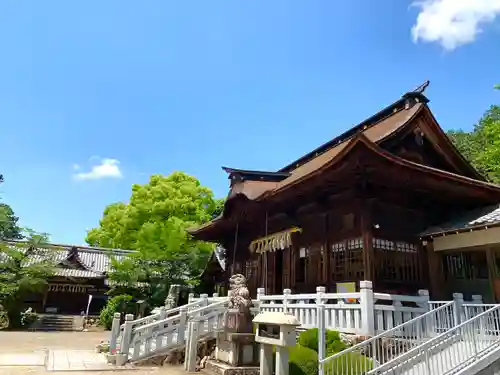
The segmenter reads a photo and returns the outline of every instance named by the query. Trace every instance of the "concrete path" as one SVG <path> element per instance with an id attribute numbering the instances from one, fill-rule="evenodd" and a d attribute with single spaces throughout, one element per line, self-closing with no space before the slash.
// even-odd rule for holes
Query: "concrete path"
<path id="1" fill-rule="evenodd" d="M 24 366 L 28 367 L 37 366 L 44 366 L 46 361 L 46 351 L 39 351 L 38 352 L 26 353 L 20 353 L 0 354 L 0 366 Z"/>
<path id="2" fill-rule="evenodd" d="M 5 353 L 0 355 L 0 370 L 5 367 L 41 367 L 51 372 L 55 371 L 59 372 L 76 371 L 117 371 L 134 370 L 129 366 L 115 366 L 107 363 L 106 356 L 93 350 L 67 350 L 57 349 L 53 350 L 25 353 Z"/>
<path id="3" fill-rule="evenodd" d="M 93 350 L 50 350 L 48 353 L 47 361 L 46 365 L 47 371 L 80 371 L 91 370 L 95 371 L 116 370 L 116 366 L 108 364 L 105 355 L 100 353 L 97 353 Z"/>

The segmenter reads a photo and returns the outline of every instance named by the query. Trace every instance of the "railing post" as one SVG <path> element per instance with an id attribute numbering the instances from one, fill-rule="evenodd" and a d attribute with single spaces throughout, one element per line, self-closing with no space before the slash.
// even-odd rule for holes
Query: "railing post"
<path id="1" fill-rule="evenodd" d="M 284 295 L 283 302 L 283 311 L 284 313 L 288 313 L 288 310 L 289 296 L 291 293 L 291 289 L 284 289 L 283 292 L 283 297 Z"/>
<path id="2" fill-rule="evenodd" d="M 429 291 L 427 290 L 418 290 L 418 292 L 419 296 L 423 297 L 423 301 L 419 302 L 418 305 L 420 307 L 424 310 L 422 314 L 423 315 L 430 311 L 430 300 Z M 432 336 L 431 325 L 431 316 L 427 316 L 426 318 L 422 320 L 422 330 L 421 334 L 425 337 L 427 337 L 427 338 Z"/>
<path id="3" fill-rule="evenodd" d="M 261 306 L 262 304 L 261 299 L 264 295 L 265 297 L 265 288 L 257 288 L 257 298 L 259 305 L 259 312 L 261 312 Z"/>
<path id="4" fill-rule="evenodd" d="M 186 334 L 188 318 L 188 310 L 186 307 L 182 307 L 180 310 L 179 326 L 177 338 L 177 344 L 186 343 Z"/>
<path id="5" fill-rule="evenodd" d="M 165 306 L 161 306 L 159 310 L 159 320 L 163 320 L 167 318 L 167 308 Z"/>
<path id="6" fill-rule="evenodd" d="M 190 303 L 194 302 L 195 297 L 194 293 L 189 293 L 188 298 L 188 303 Z"/>
<path id="7" fill-rule="evenodd" d="M 326 358 L 326 338 L 325 315 L 325 305 L 321 303 L 316 306 L 317 321 L 318 333 L 318 348 L 319 370 L 319 375 L 324 375 L 324 366 L 322 360 Z"/>
<path id="8" fill-rule="evenodd" d="M 366 336 L 375 336 L 375 320 L 374 299 L 374 295 L 371 281 L 360 281 L 360 296 L 361 314 L 362 334 Z"/>
<path id="9" fill-rule="evenodd" d="M 418 303 L 418 306 L 426 310 L 425 312 L 428 312 L 430 309 L 430 303 L 429 305 L 430 299 L 430 295 L 428 290 L 418 290 L 418 295 L 421 297 L 423 297 L 424 301 Z"/>
<path id="10" fill-rule="evenodd" d="M 324 295 L 326 292 L 326 288 L 322 286 L 318 286 L 317 288 L 316 286 L 316 302 L 315 300 L 316 305 L 319 305 L 324 303 Z M 315 322 L 311 322 L 315 325 L 317 325 L 320 317 L 316 316 L 316 320 Z M 317 315 L 318 311 L 317 309 L 316 311 L 316 315 Z"/>
<path id="11" fill-rule="evenodd" d="M 110 353 L 112 354 L 116 354 L 117 341 L 120 331 L 120 325 L 121 315 L 119 312 L 115 313 L 114 312 L 111 330 L 110 347 Z"/>
<path id="12" fill-rule="evenodd" d="M 464 301 L 462 293 L 453 293 L 453 302 L 454 300 L 453 308 L 454 322 L 454 326 L 456 326 L 460 324 L 461 323 L 461 319 Z"/>
<path id="13" fill-rule="evenodd" d="M 208 298 L 208 294 L 200 294 L 200 299 L 201 299 L 200 303 L 200 307 L 203 307 L 208 306 L 209 303 Z"/>
<path id="14" fill-rule="evenodd" d="M 118 366 L 119 365 L 124 365 L 128 361 L 130 346 L 131 344 L 134 315 L 132 314 L 126 314 L 125 319 L 124 328 L 121 342 L 120 347 L 120 355 L 116 362 Z"/>
<path id="15" fill-rule="evenodd" d="M 198 337 L 198 331 L 199 323 L 198 321 L 190 320 L 188 323 L 188 339 L 186 343 L 185 358 L 185 370 L 188 372 L 195 372 L 196 368 L 197 353 Z"/>
<path id="16" fill-rule="evenodd" d="M 211 296 L 215 299 L 219 297 L 219 294 L 217 293 L 213 293 L 213 296 Z"/>
<path id="17" fill-rule="evenodd" d="M 472 295 L 472 303 L 475 304 L 482 304 L 483 302 L 482 295 Z"/>

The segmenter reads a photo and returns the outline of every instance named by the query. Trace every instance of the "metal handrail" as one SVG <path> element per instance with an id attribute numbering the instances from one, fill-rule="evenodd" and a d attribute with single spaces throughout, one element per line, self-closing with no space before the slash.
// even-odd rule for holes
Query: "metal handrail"
<path id="1" fill-rule="evenodd" d="M 481 353 L 490 351 L 484 349 L 499 345 L 500 337 L 493 341 L 493 345 L 489 345 L 481 351 L 478 351 L 477 341 L 473 337 L 478 335 L 474 330 L 465 332 L 465 334 L 459 333 L 472 324 L 476 323 L 488 315 L 496 311 L 500 313 L 500 309 L 500 305 L 494 305 L 490 308 L 443 333 L 435 337 L 430 339 L 418 347 L 414 348 L 400 356 L 391 360 L 376 368 L 376 374 L 382 374 L 388 371 L 395 366 L 397 366 L 404 362 L 410 362 L 412 358 L 423 356 L 428 375 L 432 375 L 431 362 L 432 352 L 436 350 L 442 349 L 442 343 L 450 347 L 458 342 L 463 342 L 468 340 L 463 340 L 469 333 L 472 337 L 473 351 L 471 358 L 457 358 L 457 363 L 455 367 L 447 369 L 447 372 L 465 367 L 470 364 L 471 359 L 477 359 Z M 500 314 L 494 323 L 498 331 L 500 327 Z M 479 328 L 480 332 L 485 327 L 480 325 Z M 460 340 L 453 340 L 456 336 Z M 461 352 L 467 354 L 467 350 Z M 448 363 L 450 363 L 448 358 Z"/>
<path id="2" fill-rule="evenodd" d="M 378 368 L 384 363 L 389 362 L 403 353 L 421 345 L 423 341 L 427 339 L 431 331 L 430 323 L 446 323 L 441 328 L 434 324 L 434 330 L 443 329 L 447 330 L 452 328 L 453 310 L 456 304 L 452 301 L 390 329 L 340 352 L 319 360 L 320 368 L 320 373 L 342 374 L 348 370 L 350 375 L 358 375 L 365 374 L 374 368 Z M 331 366 L 333 371 L 329 372 Z"/>

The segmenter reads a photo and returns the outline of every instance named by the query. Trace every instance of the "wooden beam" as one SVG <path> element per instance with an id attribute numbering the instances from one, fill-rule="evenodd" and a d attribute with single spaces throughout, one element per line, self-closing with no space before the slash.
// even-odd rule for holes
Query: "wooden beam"
<path id="1" fill-rule="evenodd" d="M 446 296 L 443 290 L 443 286 L 445 285 L 444 273 L 442 261 L 442 255 L 434 251 L 433 241 L 425 241 L 424 246 L 426 251 L 428 263 L 428 267 L 431 299 L 435 300 L 439 300 L 447 297 Z"/>
<path id="2" fill-rule="evenodd" d="M 331 291 L 331 275 L 332 275 L 330 267 L 330 255 L 331 253 L 329 237 L 329 213 L 324 214 L 324 249 L 323 256 L 323 280 L 327 291 Z"/>
<path id="3" fill-rule="evenodd" d="M 372 281 L 374 288 L 376 283 L 375 276 L 375 261 L 373 245 L 372 214 L 372 200 L 363 200 L 361 211 L 361 224 L 363 243 L 363 252 L 364 274 L 364 280 Z"/>

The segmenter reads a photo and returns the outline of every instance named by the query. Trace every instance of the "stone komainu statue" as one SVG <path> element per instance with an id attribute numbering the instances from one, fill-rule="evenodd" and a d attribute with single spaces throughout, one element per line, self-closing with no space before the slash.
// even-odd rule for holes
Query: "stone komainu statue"
<path id="1" fill-rule="evenodd" d="M 172 309 L 176 307 L 178 302 L 181 289 L 181 285 L 175 285 L 175 284 L 170 286 L 168 294 L 165 300 L 165 306 L 167 310 Z"/>
<path id="2" fill-rule="evenodd" d="M 247 281 L 245 276 L 241 274 L 234 274 L 229 280 L 229 287 L 228 298 L 229 302 L 228 309 L 237 309 L 241 313 L 246 313 L 250 314 L 250 309 L 253 305 L 250 293 L 247 287 Z"/>

